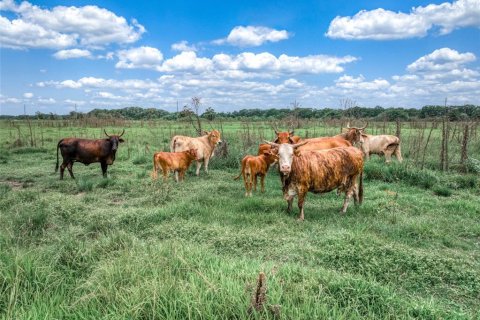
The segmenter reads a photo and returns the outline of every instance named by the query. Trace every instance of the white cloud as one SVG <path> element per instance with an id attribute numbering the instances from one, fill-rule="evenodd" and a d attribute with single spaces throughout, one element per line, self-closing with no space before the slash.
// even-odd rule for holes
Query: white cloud
<path id="1" fill-rule="evenodd" d="M 0 6 L 0 10 L 12 12 L 17 15 L 16 19 L 10 20 L 4 16 L 0 17 L 0 40 L 3 46 L 16 49 L 29 48 L 48 48 L 57 49 L 75 46 L 100 47 L 113 43 L 125 44 L 137 41 L 146 30 L 134 18 L 129 24 L 124 17 L 118 16 L 111 11 L 91 5 L 81 7 L 69 6 L 58 6 L 51 9 L 43 9 L 26 1 L 18 5 L 12 1 L 3 1 Z"/>
<path id="2" fill-rule="evenodd" d="M 459 53 L 458 51 L 448 48 L 443 48 L 433 51 L 433 52 L 418 59 L 407 67 L 407 70 L 411 72 L 418 72 L 439 71 L 457 69 L 461 66 L 467 63 L 472 62 L 476 60 L 476 56 L 472 53 L 468 52 L 464 53 Z"/>
<path id="3" fill-rule="evenodd" d="M 46 105 L 51 105 L 56 103 L 56 100 L 53 98 L 39 98 L 38 101 L 39 104 Z"/>
<path id="4" fill-rule="evenodd" d="M 425 7 L 420 6 L 412 9 L 410 13 L 395 12 L 387 10 L 381 8 L 369 11 L 363 10 L 359 12 L 352 17 L 342 17 L 338 16 L 332 21 L 326 34 L 328 37 L 344 39 L 368 39 L 379 40 L 402 39 L 425 36 L 433 27 L 440 27 L 440 34 L 446 34 L 451 32 L 455 29 L 465 27 L 480 27 L 480 0 L 458 0 L 452 3 L 446 2 L 438 5 L 434 4 L 430 4 Z"/>
<path id="5" fill-rule="evenodd" d="M 344 75 L 335 81 L 337 87 L 346 89 L 361 90 L 381 90 L 386 89 L 391 85 L 388 81 L 384 79 L 375 79 L 372 81 L 365 81 L 363 74 L 356 78 L 348 75 Z"/>
<path id="6" fill-rule="evenodd" d="M 192 51 L 185 51 L 180 53 L 169 59 L 163 61 L 163 56 L 158 49 L 147 47 L 133 49 L 120 51 L 118 55 L 120 59 L 116 65 L 117 68 L 145 68 L 167 73 L 190 72 L 196 73 L 201 72 L 211 72 L 221 77 L 236 78 L 261 77 L 263 78 L 276 77 L 282 74 L 307 74 L 336 73 L 345 71 L 343 65 L 357 60 L 357 58 L 350 56 L 340 57 L 321 55 L 314 55 L 302 57 L 290 56 L 283 54 L 277 57 L 270 53 L 266 52 L 256 54 L 249 52 L 244 52 L 238 55 L 216 54 L 212 58 L 198 57 L 196 53 Z"/>
<path id="7" fill-rule="evenodd" d="M 33 98 L 34 94 L 30 92 L 25 93 L 23 94 L 24 98 L 30 99 Z"/>
<path id="8" fill-rule="evenodd" d="M 58 51 L 54 54 L 53 55 L 56 59 L 63 60 L 77 58 L 91 58 L 91 53 L 89 50 L 79 49 L 65 49 L 67 50 L 62 50 Z"/>
<path id="9" fill-rule="evenodd" d="M 289 33 L 285 30 L 276 30 L 271 28 L 260 26 L 237 26 L 232 29 L 227 38 L 223 39 L 216 40 L 212 43 L 217 44 L 223 44 L 227 43 L 234 46 L 245 47 L 250 47 L 259 46 L 266 42 L 276 42 L 290 38 L 289 37 Z"/>
<path id="10" fill-rule="evenodd" d="M 206 58 L 201 58 L 197 57 L 196 53 L 192 51 L 185 51 L 165 61 L 162 66 L 157 69 L 158 71 L 171 72 L 183 71 L 200 72 L 208 70 L 212 67 L 212 63 L 210 59 Z"/>
<path id="11" fill-rule="evenodd" d="M 161 64 L 163 59 L 163 55 L 160 50 L 152 47 L 142 46 L 142 47 L 119 51 L 118 54 L 119 60 L 116 65 L 116 68 L 132 69 L 136 68 L 151 69 L 157 69 Z"/>
<path id="12" fill-rule="evenodd" d="M 174 51 L 181 51 L 179 52 L 188 51 L 197 51 L 196 47 L 193 45 L 189 45 L 187 41 L 184 40 L 177 43 L 175 43 L 171 45 L 171 49 Z"/>

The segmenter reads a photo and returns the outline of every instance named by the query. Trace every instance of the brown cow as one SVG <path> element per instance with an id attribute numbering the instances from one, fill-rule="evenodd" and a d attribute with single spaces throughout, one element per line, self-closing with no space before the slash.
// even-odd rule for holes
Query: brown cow
<path id="1" fill-rule="evenodd" d="M 249 155 L 245 156 L 242 160 L 241 169 L 241 173 L 233 180 L 238 180 L 242 175 L 246 191 L 245 196 L 252 196 L 252 184 L 254 189 L 256 192 L 257 181 L 257 177 L 260 176 L 261 186 L 261 192 L 265 192 L 264 184 L 264 180 L 269 168 L 271 164 L 275 163 L 278 159 L 278 155 L 272 150 L 268 150 L 261 155 L 255 156 Z"/>
<path id="2" fill-rule="evenodd" d="M 276 130 L 274 130 L 276 135 L 276 140 L 275 138 L 274 142 L 279 144 L 286 143 L 293 143 L 291 144 L 298 143 L 301 139 L 301 137 L 297 136 L 294 135 L 294 130 L 287 132 L 280 132 Z"/>
<path id="3" fill-rule="evenodd" d="M 105 139 L 95 139 L 65 138 L 60 140 L 57 145 L 57 160 L 55 170 L 56 173 L 58 171 L 59 163 L 58 151 L 60 150 L 64 161 L 60 167 L 60 179 L 63 179 L 65 167 L 67 168 L 72 179 L 75 179 L 73 172 L 73 162 L 80 162 L 86 165 L 97 162 L 100 162 L 103 175 L 105 178 L 107 175 L 107 169 L 108 165 L 112 165 L 115 159 L 116 152 L 120 143 L 125 141 L 121 138 L 125 131 L 124 129 L 120 135 L 108 135 L 104 129 L 105 135 L 109 138 Z"/>
<path id="4" fill-rule="evenodd" d="M 298 206 L 300 210 L 298 219 L 304 221 L 304 202 L 307 192 L 320 193 L 326 193 L 338 188 L 341 191 L 345 193 L 345 197 L 341 212 L 345 214 L 350 199 L 353 194 L 355 203 L 361 204 L 363 200 L 363 153 L 358 149 L 353 147 L 335 148 L 326 150 L 308 151 L 297 151 L 303 143 L 293 144 L 277 144 L 268 142 L 273 146 L 278 148 L 280 171 L 286 177 L 283 189 L 284 197 L 288 204 L 288 211 L 291 211 L 294 197 L 298 195 Z M 360 177 L 360 181 L 357 187 L 357 177 Z"/>
<path id="5" fill-rule="evenodd" d="M 175 171 L 175 176 L 176 182 L 183 181 L 185 174 L 193 160 L 197 159 L 197 149 L 188 149 L 190 150 L 179 152 L 156 152 L 153 157 L 153 167 L 152 178 L 157 179 L 158 174 L 158 170 L 161 169 L 163 173 L 163 177 L 164 181 L 166 180 L 170 171 Z"/>
<path id="6" fill-rule="evenodd" d="M 197 154 L 196 175 L 198 176 L 202 165 L 201 161 L 205 162 L 205 172 L 208 173 L 208 167 L 209 161 L 213 156 L 216 145 L 222 142 L 220 138 L 220 132 L 217 130 L 213 130 L 207 133 L 203 136 L 194 138 L 195 137 L 182 136 L 178 135 L 173 137 L 170 144 L 170 151 L 173 152 L 185 151 L 193 148 L 197 149 Z"/>

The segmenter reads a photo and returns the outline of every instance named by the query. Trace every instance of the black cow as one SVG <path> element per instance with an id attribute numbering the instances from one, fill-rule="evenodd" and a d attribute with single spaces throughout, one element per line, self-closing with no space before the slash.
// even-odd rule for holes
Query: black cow
<path id="1" fill-rule="evenodd" d="M 104 129 L 105 134 L 109 138 L 103 139 L 93 139 L 65 138 L 60 140 L 57 145 L 57 160 L 55 170 L 56 173 L 58 171 L 59 163 L 58 150 L 60 149 L 63 158 L 63 162 L 60 168 L 60 179 L 63 179 L 64 171 L 67 167 L 71 178 L 75 179 L 72 169 L 74 162 L 80 162 L 86 165 L 97 162 L 100 162 L 103 175 L 105 178 L 107 174 L 107 166 L 112 165 L 115 159 L 116 152 L 120 143 L 125 141 L 120 137 L 125 133 L 124 129 L 120 135 L 108 135 Z"/>

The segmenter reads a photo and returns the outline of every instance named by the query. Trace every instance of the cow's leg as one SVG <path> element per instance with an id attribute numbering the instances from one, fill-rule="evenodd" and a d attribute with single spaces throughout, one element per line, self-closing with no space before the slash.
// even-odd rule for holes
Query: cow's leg
<path id="1" fill-rule="evenodd" d="M 198 161 L 197 159 L 196 164 L 196 175 L 199 176 L 201 165 L 202 167 L 202 164 L 199 159 Z"/>
<path id="2" fill-rule="evenodd" d="M 304 203 L 307 192 L 308 191 L 303 190 L 299 190 L 298 193 L 298 205 L 299 211 L 300 209 L 299 215 L 297 220 L 302 221 L 304 220 Z"/>
<path id="3" fill-rule="evenodd" d="M 210 157 L 205 157 L 204 160 L 204 169 L 207 174 L 208 174 L 208 166 Z"/>
<path id="4" fill-rule="evenodd" d="M 261 185 L 261 192 L 264 193 L 265 191 L 265 184 L 264 186 L 265 175 L 261 175 L 260 177 Z"/>
<path id="5" fill-rule="evenodd" d="M 354 194 L 353 192 L 354 200 L 354 204 L 357 205 L 359 204 L 359 189 L 357 183 L 355 183 L 354 188 Z"/>
<path id="6" fill-rule="evenodd" d="M 346 211 L 348 207 L 350 199 L 354 193 L 354 186 L 353 186 L 349 188 L 348 188 L 345 194 L 345 197 L 343 205 L 341 210 L 341 214 L 344 214 Z"/>
<path id="7" fill-rule="evenodd" d="M 245 188 L 246 192 L 245 193 L 245 197 L 248 197 L 249 193 L 249 186 L 248 175 L 243 172 L 242 172 L 244 183 Z"/>
<path id="8" fill-rule="evenodd" d="M 108 166 L 106 162 L 107 161 L 101 161 L 101 166 L 103 177 L 106 178 L 107 176 L 107 170 Z"/>
<path id="9" fill-rule="evenodd" d="M 294 198 L 292 195 L 291 197 L 287 198 L 287 211 L 289 214 L 292 210 L 292 206 Z"/>
<path id="10" fill-rule="evenodd" d="M 388 149 L 387 148 L 384 152 L 385 158 L 386 163 L 390 163 L 391 161 L 392 150 Z"/>
<path id="11" fill-rule="evenodd" d="M 185 177 L 186 170 L 181 170 L 179 173 L 180 181 L 184 181 L 184 177 Z"/>
<path id="12" fill-rule="evenodd" d="M 164 183 L 166 180 L 167 182 L 169 171 L 169 170 L 167 166 L 161 166 L 163 178 Z"/>
<path id="13" fill-rule="evenodd" d="M 72 179 L 75 179 L 73 172 L 73 161 L 71 161 L 67 164 L 67 168 Z"/>
<path id="14" fill-rule="evenodd" d="M 403 160 L 401 153 L 401 150 L 400 143 L 395 150 L 395 152 L 394 152 L 396 157 L 399 162 L 402 162 Z"/>
<path id="15" fill-rule="evenodd" d="M 63 180 L 64 176 L 64 171 L 68 163 L 67 162 L 63 162 L 61 166 L 60 167 L 60 180 Z"/>
<path id="16" fill-rule="evenodd" d="M 257 191 L 257 176 L 256 174 L 252 174 L 253 186 L 254 191 Z"/>

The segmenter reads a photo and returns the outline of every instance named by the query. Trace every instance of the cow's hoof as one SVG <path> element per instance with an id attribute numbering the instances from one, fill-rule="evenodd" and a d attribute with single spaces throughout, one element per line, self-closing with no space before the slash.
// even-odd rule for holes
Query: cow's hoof
<path id="1" fill-rule="evenodd" d="M 302 218 L 297 218 L 297 220 L 295 221 L 300 222 L 304 222 L 304 219 Z"/>

